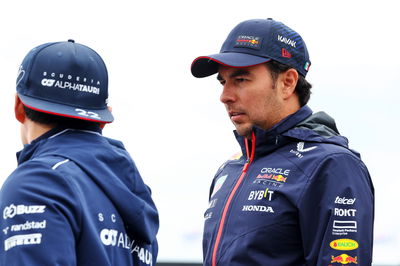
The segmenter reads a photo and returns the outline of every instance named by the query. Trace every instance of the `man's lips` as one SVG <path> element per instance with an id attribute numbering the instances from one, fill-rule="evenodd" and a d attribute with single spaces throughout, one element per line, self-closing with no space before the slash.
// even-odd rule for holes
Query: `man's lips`
<path id="1" fill-rule="evenodd" d="M 229 116 L 231 120 L 231 121 L 236 122 L 240 122 L 240 121 L 245 115 L 245 113 L 244 112 L 230 111 L 229 112 Z"/>

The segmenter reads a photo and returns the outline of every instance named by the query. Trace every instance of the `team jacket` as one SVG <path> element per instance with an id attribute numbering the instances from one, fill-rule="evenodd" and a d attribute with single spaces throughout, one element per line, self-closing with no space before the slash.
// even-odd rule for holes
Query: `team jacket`
<path id="1" fill-rule="evenodd" d="M 212 183 L 208 208 L 205 213 L 205 224 L 203 240 L 204 265 L 235 266 L 233 265 L 294 266 L 306 265 L 311 266 L 339 266 L 349 264 L 361 266 L 371 265 L 372 255 L 374 208 L 374 189 L 368 171 L 357 153 L 348 148 L 347 139 L 339 135 L 333 119 L 322 112 L 312 115 L 311 109 L 305 106 L 267 132 L 255 127 L 251 141 L 236 135 L 244 155 L 228 160 L 218 171 Z"/>
<path id="2" fill-rule="evenodd" d="M 158 227 L 158 213 L 151 197 L 150 189 L 144 184 L 134 163 L 121 142 L 103 137 L 99 132 L 89 130 L 67 129 L 53 129 L 27 146 L 17 155 L 19 166 L 8 178 L 3 185 L 0 196 L 1 220 L 1 236 L 0 265 L 19 266 L 91 265 L 100 266 L 155 265 L 158 248 L 156 238 Z"/>

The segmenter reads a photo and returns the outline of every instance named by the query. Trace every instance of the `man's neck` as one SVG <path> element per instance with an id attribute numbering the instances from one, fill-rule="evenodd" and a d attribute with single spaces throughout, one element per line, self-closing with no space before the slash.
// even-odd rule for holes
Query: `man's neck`
<path id="1" fill-rule="evenodd" d="M 53 128 L 55 127 L 51 125 L 46 125 L 34 122 L 29 119 L 25 119 L 27 120 L 21 125 L 21 132 L 22 140 L 23 144 L 29 144 L 37 138 L 44 134 Z"/>

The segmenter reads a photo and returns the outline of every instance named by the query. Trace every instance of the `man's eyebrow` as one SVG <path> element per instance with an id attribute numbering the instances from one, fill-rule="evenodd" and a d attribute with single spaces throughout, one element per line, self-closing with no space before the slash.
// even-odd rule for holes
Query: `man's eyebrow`
<path id="1" fill-rule="evenodd" d="M 248 70 L 244 69 L 238 69 L 236 70 L 229 75 L 229 78 L 233 78 L 239 76 L 246 76 L 250 75 L 250 72 Z M 222 81 L 220 80 L 224 80 L 224 79 L 219 73 L 217 76 L 217 80 Z"/>

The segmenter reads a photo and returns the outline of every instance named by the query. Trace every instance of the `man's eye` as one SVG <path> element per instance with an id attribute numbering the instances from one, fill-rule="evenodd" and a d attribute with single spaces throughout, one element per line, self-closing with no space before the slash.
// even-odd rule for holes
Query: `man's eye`
<path id="1" fill-rule="evenodd" d="M 244 78 L 236 78 L 237 83 L 238 82 L 243 82 L 247 80 Z"/>
<path id="2" fill-rule="evenodd" d="M 219 80 L 220 84 L 223 85 L 226 83 L 224 80 Z"/>

